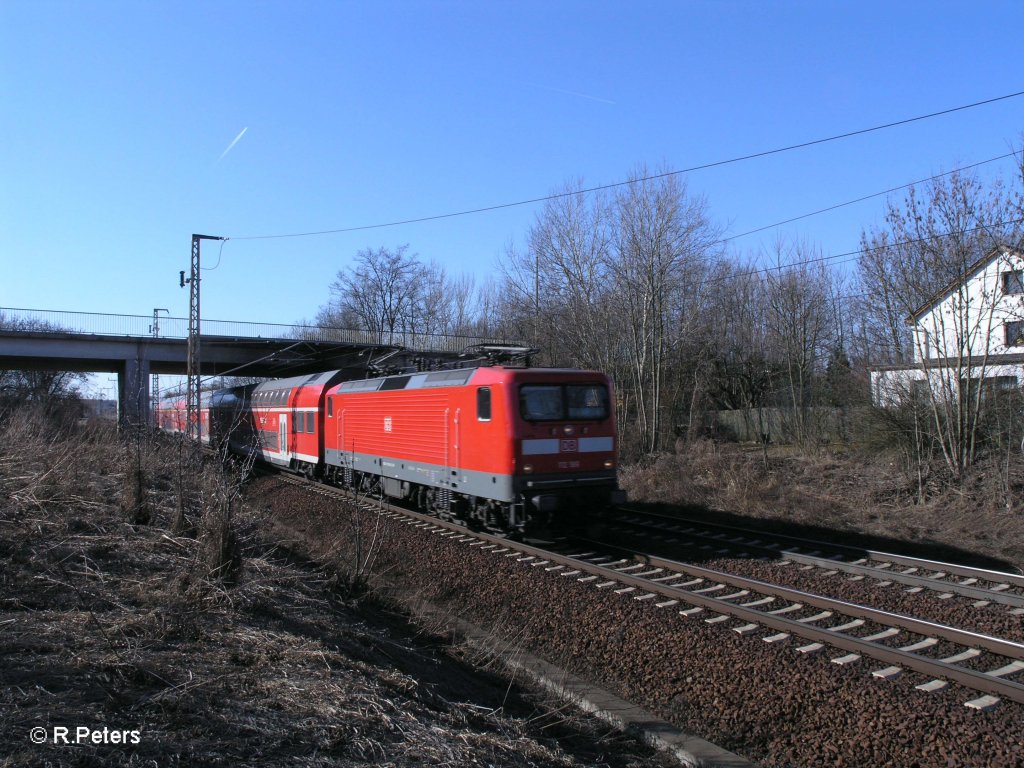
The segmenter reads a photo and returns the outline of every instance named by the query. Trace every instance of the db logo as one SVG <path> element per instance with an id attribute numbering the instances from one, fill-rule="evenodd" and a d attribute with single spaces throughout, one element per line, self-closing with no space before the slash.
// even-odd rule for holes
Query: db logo
<path id="1" fill-rule="evenodd" d="M 560 442 L 560 452 L 578 452 L 578 439 L 562 439 Z"/>

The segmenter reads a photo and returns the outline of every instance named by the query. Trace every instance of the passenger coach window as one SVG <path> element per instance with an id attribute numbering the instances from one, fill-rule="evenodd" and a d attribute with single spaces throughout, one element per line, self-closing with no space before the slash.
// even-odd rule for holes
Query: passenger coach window
<path id="1" fill-rule="evenodd" d="M 477 389 L 477 417 L 479 421 L 490 421 L 492 416 L 491 399 L 491 389 L 488 387 L 481 387 Z"/>
<path id="2" fill-rule="evenodd" d="M 333 397 L 327 397 L 327 417 L 333 417 Z"/>
<path id="3" fill-rule="evenodd" d="M 306 433 L 311 434 L 315 434 L 315 414 L 311 412 L 306 412 Z"/>

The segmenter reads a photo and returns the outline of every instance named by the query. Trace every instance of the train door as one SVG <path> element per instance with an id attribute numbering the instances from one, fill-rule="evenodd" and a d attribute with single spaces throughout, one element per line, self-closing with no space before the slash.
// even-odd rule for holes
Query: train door
<path id="1" fill-rule="evenodd" d="M 354 466 L 354 453 L 349 455 L 346 459 L 346 452 L 352 448 L 345 445 L 346 432 L 345 434 L 347 409 L 342 409 L 336 413 L 336 444 L 338 448 L 338 463 L 343 468 L 344 476 L 347 482 L 351 482 L 351 471 Z"/>
<path id="2" fill-rule="evenodd" d="M 453 435 L 454 455 L 455 457 L 453 471 L 458 472 L 461 468 L 461 433 L 460 428 L 461 408 L 456 408 L 455 413 L 453 427 Z"/>
<path id="3" fill-rule="evenodd" d="M 446 485 L 450 479 L 451 459 L 450 418 L 450 409 L 445 407 L 444 414 L 444 475 L 442 479 L 442 485 Z"/>
<path id="4" fill-rule="evenodd" d="M 288 439 L 288 432 L 287 428 L 288 424 L 288 415 L 282 412 L 279 418 L 279 446 L 286 459 L 289 452 Z"/>
<path id="5" fill-rule="evenodd" d="M 354 457 L 351 457 L 349 462 L 345 463 L 343 459 L 344 453 L 346 449 L 345 442 L 345 425 L 346 409 L 343 409 L 338 415 L 337 427 L 338 429 L 338 440 L 337 442 L 341 461 L 342 465 L 351 468 L 353 465 Z"/>

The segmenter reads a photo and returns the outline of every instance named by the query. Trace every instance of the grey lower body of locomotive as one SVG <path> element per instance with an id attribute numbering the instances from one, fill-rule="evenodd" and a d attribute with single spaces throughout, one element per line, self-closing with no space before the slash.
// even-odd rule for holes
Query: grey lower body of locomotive
<path id="1" fill-rule="evenodd" d="M 623 503 L 626 495 L 617 488 L 614 469 L 575 474 L 525 475 L 503 475 L 407 461 L 361 453 L 327 449 L 325 453 L 326 465 L 336 471 L 351 471 L 378 476 L 387 495 L 396 498 L 407 498 L 413 486 L 424 486 L 448 490 L 461 495 L 491 500 L 510 505 L 520 504 L 526 501 L 538 512 L 551 513 L 559 511 L 568 495 L 603 496 L 606 503 Z"/>

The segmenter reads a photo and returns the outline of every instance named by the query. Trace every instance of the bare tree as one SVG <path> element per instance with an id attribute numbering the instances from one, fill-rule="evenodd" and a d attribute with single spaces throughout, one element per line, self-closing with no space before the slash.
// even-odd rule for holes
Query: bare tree
<path id="1" fill-rule="evenodd" d="M 317 324 L 322 328 L 336 328 L 369 331 L 379 344 L 418 344 L 417 335 L 447 334 L 467 334 L 477 324 L 476 295 L 472 276 L 453 277 L 437 262 L 423 263 L 416 254 L 408 254 L 408 244 L 391 249 L 383 247 L 361 250 L 350 267 L 340 270 L 331 286 L 332 300 L 317 313 Z"/>
<path id="2" fill-rule="evenodd" d="M 685 183 L 672 174 L 652 180 L 646 169 L 641 167 L 633 175 L 634 180 L 617 195 L 615 203 L 615 249 L 610 271 L 614 278 L 614 308 L 622 325 L 629 380 L 634 397 L 632 415 L 638 427 L 640 449 L 646 452 L 658 451 L 662 441 L 663 397 L 667 365 L 674 344 L 685 336 L 696 315 L 693 310 L 706 273 L 708 259 L 719 236 L 719 230 L 710 222 L 705 199 L 688 195 Z"/>
<path id="3" fill-rule="evenodd" d="M 430 334 L 460 334 L 470 324 L 474 298 L 474 278 L 470 275 L 450 276 L 442 266 L 435 262 L 420 266 L 416 282 L 411 291 L 411 309 L 402 322 L 403 329 L 413 333 Z"/>
<path id="4" fill-rule="evenodd" d="M 86 373 L 71 371 L 50 371 L 19 369 L 0 370 L 0 400 L 11 402 L 33 401 L 51 403 L 60 400 L 74 399 L 80 397 L 80 387 L 89 379 Z M 0 329 L 24 332 L 50 332 L 64 330 L 57 326 L 43 321 L 10 317 L 0 313 Z"/>
<path id="5" fill-rule="evenodd" d="M 563 195 L 547 202 L 527 234 L 527 249 L 510 263 L 508 271 L 519 294 L 533 293 L 530 303 L 536 316 L 544 319 L 547 332 L 544 342 L 554 356 L 574 365 L 609 370 L 615 365 L 609 354 L 608 340 L 612 319 L 606 307 L 611 286 L 611 239 L 608 204 L 602 195 L 584 195 L 582 180 L 561 190 Z M 539 323 L 533 330 L 539 334 Z"/>
<path id="6" fill-rule="evenodd" d="M 983 387 L 999 290 L 994 284 L 975 291 L 968 285 L 981 259 L 999 245 L 1021 246 L 1021 191 L 1008 190 L 1000 183 L 984 184 L 974 175 L 956 172 L 918 188 L 912 186 L 901 202 L 889 200 L 885 228 L 866 231 L 862 236 L 860 271 L 868 336 L 877 340 L 885 358 L 898 361 L 914 359 L 921 371 L 931 409 L 931 421 L 948 470 L 958 479 L 975 459 L 983 413 Z M 919 321 L 913 334 L 908 320 Z"/>
<path id="7" fill-rule="evenodd" d="M 447 322 L 446 332 L 461 335 L 476 335 L 477 329 L 477 321 L 481 314 L 482 292 L 477 289 L 475 277 L 469 273 L 452 277 L 446 281 L 448 295 Z"/>
<path id="8" fill-rule="evenodd" d="M 379 343 L 394 343 L 404 324 L 411 325 L 415 324 L 416 295 L 425 270 L 415 255 L 408 255 L 408 245 L 402 245 L 392 249 L 381 247 L 359 251 L 351 267 L 339 271 L 331 288 L 333 302 L 320 312 L 319 319 L 343 323 L 333 327 L 343 327 L 354 322 L 358 328 L 372 332 Z"/>
<path id="9" fill-rule="evenodd" d="M 715 290 L 706 315 L 709 329 L 715 329 L 715 333 L 709 340 L 714 346 L 710 362 L 714 372 L 707 382 L 708 392 L 714 404 L 721 409 L 748 409 L 762 404 L 768 388 L 770 364 L 767 355 L 764 283 L 752 270 L 732 261 L 724 260 L 716 266 L 710 278 Z"/>
<path id="10" fill-rule="evenodd" d="M 1020 191 L 1008 191 L 1002 183 L 985 184 L 976 175 L 955 172 L 917 187 L 910 187 L 903 200 L 888 200 L 884 226 L 863 230 L 858 261 L 861 292 L 861 302 L 868 337 L 878 351 L 873 362 L 908 362 L 913 359 L 914 344 L 906 318 L 946 286 L 963 280 L 969 267 L 983 254 L 1000 244 L 1020 245 L 1023 230 L 1019 221 L 1024 206 Z"/>
<path id="11" fill-rule="evenodd" d="M 768 343 L 775 353 L 785 377 L 788 404 L 791 410 L 795 434 L 801 443 L 812 437 L 808 427 L 808 409 L 815 404 L 815 385 L 817 377 L 822 373 L 834 340 L 832 333 L 836 327 L 835 306 L 832 296 L 832 277 L 820 262 L 818 250 L 804 243 L 786 243 L 780 240 L 775 243 L 771 255 L 777 267 L 766 274 Z"/>

